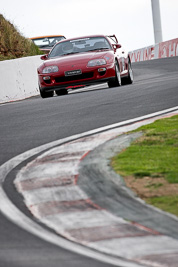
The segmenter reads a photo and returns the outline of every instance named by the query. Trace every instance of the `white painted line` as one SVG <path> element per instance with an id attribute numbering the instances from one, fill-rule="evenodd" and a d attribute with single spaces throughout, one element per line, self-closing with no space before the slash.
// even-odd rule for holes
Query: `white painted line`
<path id="1" fill-rule="evenodd" d="M 71 94 L 81 92 L 85 92 L 94 90 L 99 89 L 103 89 L 108 88 L 108 84 L 106 83 L 102 83 L 104 84 L 100 84 L 88 86 L 82 88 L 74 89 L 70 91 L 70 90 L 69 88 L 69 93 Z"/>
<path id="2" fill-rule="evenodd" d="M 41 203 L 53 201 L 73 201 L 85 199 L 88 199 L 88 197 L 78 186 L 75 185 L 71 186 L 67 186 L 67 190 L 66 187 L 60 187 L 62 186 L 51 187 L 50 190 L 47 188 L 43 188 L 27 191 L 25 191 L 25 202 L 27 206 L 35 205 Z"/>
<path id="3" fill-rule="evenodd" d="M 104 210 L 94 210 L 90 211 L 86 211 L 74 212 L 67 213 L 67 212 L 54 215 L 47 216 L 39 220 L 43 222 L 47 225 L 52 224 L 52 228 L 56 230 L 59 233 L 61 229 L 67 229 L 65 230 L 74 229 L 79 229 L 84 227 L 85 228 L 87 223 L 87 228 L 101 226 L 117 224 L 124 224 L 128 223 L 124 220 L 125 219 L 119 218 Z"/>
<path id="4" fill-rule="evenodd" d="M 157 236 L 153 236 L 135 237 L 120 238 L 114 239 L 104 240 L 91 243 L 89 243 L 89 246 L 96 249 L 100 250 L 101 252 L 108 253 L 112 253 L 112 255 L 116 255 L 121 257 L 125 257 L 129 259 L 133 259 L 139 257 L 151 255 L 161 255 L 165 253 L 173 253 L 178 251 L 178 242 L 177 240 L 167 236 L 163 236 L 159 235 Z"/>
<path id="5" fill-rule="evenodd" d="M 32 178 L 33 179 L 39 178 L 44 177 L 42 178 L 49 177 L 54 177 L 52 178 L 58 177 L 59 173 L 60 175 L 62 174 L 65 176 L 71 175 L 75 175 L 79 172 L 77 172 L 77 167 L 78 161 L 73 161 L 69 163 L 65 162 L 49 163 L 41 164 L 34 166 L 32 165 L 34 164 L 30 164 L 26 165 L 31 169 L 31 172 L 26 173 L 26 177 L 24 174 L 26 172 L 26 168 L 22 169 L 18 174 L 17 177 L 17 181 L 20 181 Z"/>

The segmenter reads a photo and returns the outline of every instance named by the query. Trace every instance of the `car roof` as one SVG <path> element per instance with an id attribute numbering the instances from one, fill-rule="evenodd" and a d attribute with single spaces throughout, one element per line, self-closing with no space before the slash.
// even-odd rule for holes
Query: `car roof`
<path id="1" fill-rule="evenodd" d="M 42 38 L 55 37 L 65 37 L 62 35 L 46 35 L 46 36 L 32 37 L 29 39 L 38 39 Z"/>

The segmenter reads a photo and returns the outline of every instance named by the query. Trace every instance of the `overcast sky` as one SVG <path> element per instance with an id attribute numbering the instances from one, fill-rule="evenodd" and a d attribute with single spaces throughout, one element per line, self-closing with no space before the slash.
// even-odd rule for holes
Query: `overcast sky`
<path id="1" fill-rule="evenodd" d="M 116 34 L 120 43 L 126 47 L 129 51 L 154 44 L 154 38 L 152 18 L 151 0 L 50 0 L 1 0 L 0 7 L 0 13 L 8 20 L 15 25 L 20 32 L 26 37 L 34 37 L 44 35 L 62 34 L 69 38 L 70 37 L 74 37 L 91 34 L 103 34 L 107 35 L 112 34 Z M 163 39 L 164 41 L 176 38 L 178 38 L 178 0 L 160 0 Z"/>

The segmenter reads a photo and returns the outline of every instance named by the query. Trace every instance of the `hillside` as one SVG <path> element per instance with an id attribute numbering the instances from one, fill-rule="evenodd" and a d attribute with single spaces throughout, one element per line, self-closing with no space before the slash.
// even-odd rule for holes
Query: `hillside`
<path id="1" fill-rule="evenodd" d="M 30 40 L 21 35 L 14 25 L 5 19 L 1 13 L 0 15 L 0 61 L 4 60 L 17 58 L 42 54 L 42 53 L 34 43 Z"/>

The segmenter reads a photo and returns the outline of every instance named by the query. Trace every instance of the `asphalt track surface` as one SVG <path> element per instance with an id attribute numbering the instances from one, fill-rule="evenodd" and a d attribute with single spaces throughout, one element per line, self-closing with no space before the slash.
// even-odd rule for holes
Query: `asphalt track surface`
<path id="1" fill-rule="evenodd" d="M 133 85 L 110 89 L 105 86 L 99 89 L 74 92 L 66 96 L 56 97 L 48 99 L 43 99 L 36 97 L 27 100 L 6 104 L 0 105 L 0 165 L 13 157 L 30 149 L 52 141 L 56 140 L 104 126 L 134 118 L 177 106 L 178 102 L 178 57 L 171 58 L 144 62 L 133 64 L 135 80 Z M 16 226 L 0 214 L 0 267 L 24 267 L 59 266 L 63 267 L 88 266 L 110 266 L 110 265 L 73 253 L 41 240 Z M 8 195 L 15 204 L 25 213 L 30 216 L 23 204 L 22 200 L 15 190 L 12 184 L 12 180 L 17 170 L 16 168 L 7 178 L 3 186 Z"/>

